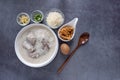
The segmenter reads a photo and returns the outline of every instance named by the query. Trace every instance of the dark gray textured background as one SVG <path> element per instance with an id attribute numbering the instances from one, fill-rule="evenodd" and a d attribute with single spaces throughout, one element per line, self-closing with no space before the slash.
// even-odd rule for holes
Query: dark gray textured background
<path id="1" fill-rule="evenodd" d="M 0 80 L 120 80 L 120 0 L 0 0 Z M 17 34 L 21 29 L 22 27 L 17 24 L 16 21 L 16 17 L 18 13 L 22 12 L 26 12 L 30 14 L 33 10 L 39 9 L 43 11 L 44 13 L 53 8 L 59 8 L 65 15 L 65 22 L 67 22 L 74 18 L 74 17 L 78 17 L 79 19 L 77 26 L 76 34 L 74 39 L 70 42 L 69 42 L 71 49 L 73 49 L 77 43 L 78 38 L 81 33 L 85 31 L 89 32 L 91 36 L 89 41 L 86 45 L 81 47 L 72 58 L 65 68 L 63 72 L 57 76 L 56 71 L 58 68 L 66 58 L 66 56 L 61 55 L 59 50 L 57 57 L 48 65 L 42 68 L 31 68 L 27 66 L 26 66 L 19 61 L 15 53 L 14 46 L 14 41 Z"/>

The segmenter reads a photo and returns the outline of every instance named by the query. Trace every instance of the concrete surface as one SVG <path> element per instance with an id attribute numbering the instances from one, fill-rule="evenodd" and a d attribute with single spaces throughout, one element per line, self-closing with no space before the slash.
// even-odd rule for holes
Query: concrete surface
<path id="1" fill-rule="evenodd" d="M 0 0 L 0 80 L 120 80 L 120 0 Z M 45 13 L 52 8 L 59 8 L 65 15 L 65 23 L 71 20 L 75 17 L 79 17 L 79 23 L 78 21 L 75 37 L 72 41 L 68 43 L 70 45 L 71 49 L 72 50 L 73 50 L 77 43 L 79 35 L 84 32 L 89 32 L 91 36 L 90 35 L 90 39 L 88 43 L 77 50 L 76 54 L 75 54 L 67 65 L 62 73 L 58 75 L 56 72 L 58 68 L 66 58 L 66 56 L 63 56 L 58 50 L 58 54 L 54 60 L 48 65 L 42 68 L 31 68 L 21 63 L 18 59 L 15 53 L 14 46 L 15 37 L 22 27 L 17 24 L 16 21 L 16 17 L 18 13 L 22 12 L 26 12 L 30 14 L 33 10 L 37 10 L 37 9 L 41 10 Z M 60 43 L 62 43 L 61 40 Z"/>

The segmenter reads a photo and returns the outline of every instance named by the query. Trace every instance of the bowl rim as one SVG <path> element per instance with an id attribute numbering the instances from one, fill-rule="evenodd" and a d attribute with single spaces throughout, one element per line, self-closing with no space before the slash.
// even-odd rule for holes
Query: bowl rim
<path id="1" fill-rule="evenodd" d="M 25 26 L 29 24 L 30 22 L 30 18 L 29 14 L 25 12 L 22 12 L 18 14 L 16 18 L 17 23 L 21 26 Z M 21 24 L 18 20 L 18 18 L 22 15 L 26 15 L 28 18 L 28 23 L 26 24 Z"/>
<path id="2" fill-rule="evenodd" d="M 51 28 L 53 29 L 57 29 L 58 28 L 62 25 L 63 25 L 64 21 L 65 21 L 65 17 L 63 13 L 60 9 L 54 8 L 46 12 L 45 17 L 45 24 Z M 50 12 L 57 12 L 61 14 L 63 18 L 63 22 L 58 26 L 57 26 L 54 28 L 48 25 L 47 21 L 46 20 L 47 17 Z"/>
<path id="3" fill-rule="evenodd" d="M 14 48 L 15 48 L 15 52 L 19 60 L 24 64 L 30 67 L 39 68 L 37 67 L 42 67 L 47 65 L 51 62 L 53 61 L 57 54 L 59 45 L 58 43 L 58 39 L 54 31 L 45 25 L 43 24 L 32 24 L 28 25 L 20 30 L 17 35 L 15 39 Z M 54 55 L 53 53 L 50 58 L 44 62 L 39 64 L 40 63 L 34 64 L 29 62 L 24 59 L 20 54 L 19 50 L 19 46 L 17 46 L 18 42 L 17 42 L 19 38 L 22 34 L 23 32 L 32 27 L 36 25 L 38 26 L 42 26 L 43 28 L 43 26 L 49 30 L 51 31 L 55 38 L 56 42 L 56 44 L 54 52 L 53 51 Z"/>
<path id="4" fill-rule="evenodd" d="M 42 11 L 40 10 L 35 10 L 31 13 L 30 17 L 31 21 L 35 23 L 39 23 L 43 21 L 44 17 L 44 15 Z M 42 17 L 41 21 L 37 22 L 34 20 L 33 19 L 33 13 L 34 13 L 37 12 L 41 14 L 42 16 Z"/>

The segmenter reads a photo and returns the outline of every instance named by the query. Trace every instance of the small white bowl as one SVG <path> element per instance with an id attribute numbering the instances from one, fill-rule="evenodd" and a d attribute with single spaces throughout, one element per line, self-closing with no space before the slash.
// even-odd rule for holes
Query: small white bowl
<path id="1" fill-rule="evenodd" d="M 36 10 L 32 12 L 31 15 L 31 20 L 35 23 L 39 23 L 43 21 L 44 17 L 44 16 L 43 12 L 39 10 Z M 39 21 L 38 22 L 33 19 L 35 14 L 41 14 L 42 15 L 42 19 Z"/>
<path id="2" fill-rule="evenodd" d="M 63 12 L 61 10 L 54 8 L 52 9 L 46 13 L 45 18 L 45 22 L 50 28 L 55 29 L 59 28 L 64 22 L 65 18 Z M 57 12 L 61 14 L 63 18 L 63 21 L 59 26 L 53 27 L 49 25 L 48 24 L 46 20 L 48 15 L 50 12 Z"/>
<path id="3" fill-rule="evenodd" d="M 24 12 L 22 12 L 18 14 L 16 20 L 19 25 L 24 26 L 25 26 L 30 23 L 30 18 L 28 14 Z M 20 23 L 19 18 L 23 15 L 24 15 L 28 17 L 28 22 L 25 24 Z"/>
<path id="4" fill-rule="evenodd" d="M 38 67 L 42 67 L 47 65 L 51 62 L 52 62 L 55 57 L 57 54 L 59 44 L 58 43 L 58 39 L 56 35 L 53 31 L 52 29 L 51 29 L 47 26 L 43 24 L 31 24 L 23 28 L 22 29 L 17 35 L 15 41 L 15 51 L 18 58 L 22 63 L 28 66 L 37 68 Z M 49 54 L 46 54 L 42 56 L 42 58 L 41 57 L 41 56 L 38 58 L 42 59 L 41 61 L 41 63 L 39 59 L 38 62 L 37 63 L 29 62 L 33 60 L 34 59 L 30 60 L 32 59 L 28 56 L 22 56 L 26 54 L 22 52 L 24 52 L 21 48 L 21 44 L 22 42 L 21 41 L 22 35 L 26 34 L 26 32 L 32 29 L 34 30 L 35 29 L 39 29 L 37 28 L 45 29 L 49 31 L 50 31 L 50 32 L 54 37 L 55 42 L 56 44 L 53 51 Z"/>

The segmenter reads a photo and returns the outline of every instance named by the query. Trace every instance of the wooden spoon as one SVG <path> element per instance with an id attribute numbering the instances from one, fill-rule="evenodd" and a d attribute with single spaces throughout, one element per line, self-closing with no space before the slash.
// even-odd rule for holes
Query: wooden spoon
<path id="1" fill-rule="evenodd" d="M 81 35 L 80 35 L 79 39 L 78 44 L 76 47 L 66 59 L 60 67 L 58 68 L 57 73 L 60 73 L 63 69 L 70 59 L 75 53 L 78 48 L 82 45 L 83 45 L 88 42 L 89 38 L 89 33 L 85 32 Z"/>

